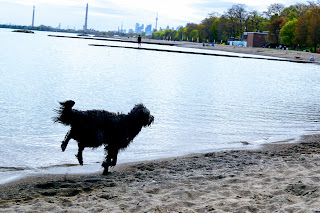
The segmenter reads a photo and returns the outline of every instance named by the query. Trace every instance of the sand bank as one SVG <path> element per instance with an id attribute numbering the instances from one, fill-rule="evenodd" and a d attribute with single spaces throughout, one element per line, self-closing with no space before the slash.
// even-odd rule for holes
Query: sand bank
<path id="1" fill-rule="evenodd" d="M 207 46 L 203 47 L 202 44 L 193 44 L 191 45 L 184 45 L 182 46 L 197 48 L 203 48 L 223 51 L 240 53 L 258 55 L 275 57 L 280 58 L 284 58 L 292 60 L 303 61 L 310 61 L 310 57 L 313 56 L 315 57 L 315 62 L 312 63 L 315 63 L 320 64 L 320 54 L 307 52 L 291 50 L 284 50 L 268 48 L 264 48 L 242 47 L 226 45 L 217 44 L 213 47 L 211 46 Z"/>
<path id="2" fill-rule="evenodd" d="M 146 39 L 145 41 L 158 43 L 177 46 L 193 48 L 196 48 L 212 50 L 218 50 L 222 51 L 240 53 L 256 55 L 264 56 L 268 56 L 293 60 L 302 61 L 310 61 L 310 57 L 313 56 L 315 57 L 315 61 L 312 63 L 320 64 L 320 54 L 300 51 L 290 50 L 284 50 L 269 48 L 247 47 L 232 46 L 228 45 L 216 44 L 214 46 L 208 45 L 210 46 L 205 46 L 204 47 L 202 43 L 179 41 L 168 41 L 160 40 Z M 135 41 L 132 39 L 128 39 L 133 41 Z"/>
<path id="3" fill-rule="evenodd" d="M 268 144 L 257 150 L 236 150 L 193 155 L 161 160 L 120 165 L 116 166 L 110 175 L 104 177 L 99 174 L 83 175 L 66 175 L 33 177 L 16 182 L 0 186 L 0 212 L 44 212 L 48 211 L 63 212 L 199 212 L 320 212 L 320 149 L 320 135 L 304 136 L 299 144 Z"/>
<path id="4" fill-rule="evenodd" d="M 269 48 L 245 47 L 216 44 L 213 46 L 209 45 L 204 47 L 202 43 L 193 42 L 179 41 L 153 40 L 155 39 L 144 39 L 141 43 L 148 44 L 164 45 L 194 48 L 212 50 L 216 50 L 228 52 L 248 54 L 259 56 L 268 56 L 278 58 L 282 58 L 292 62 L 299 62 L 310 63 L 310 57 L 314 56 L 315 60 L 311 63 L 320 64 L 320 54 L 300 51 L 288 50 L 282 50 Z M 96 37 L 86 36 L 77 36 L 55 35 L 50 35 L 48 36 L 55 37 L 68 38 L 87 39 L 104 41 L 125 42 L 133 43 L 137 43 L 137 38 L 128 38 L 124 37 L 115 39 L 113 38 Z M 91 44 L 91 46 L 102 46 L 117 47 L 121 47 L 115 45 L 95 44 Z M 147 50 L 151 50 L 148 47 Z M 127 47 L 130 48 L 135 48 L 133 47 Z"/>

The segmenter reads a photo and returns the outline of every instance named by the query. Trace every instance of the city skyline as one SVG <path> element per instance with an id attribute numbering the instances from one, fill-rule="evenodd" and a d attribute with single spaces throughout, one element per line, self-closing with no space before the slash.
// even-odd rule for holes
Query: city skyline
<path id="1" fill-rule="evenodd" d="M 48 0 L 44 3 L 39 1 L 31 0 L 0 0 L 0 24 L 5 24 L 24 25 L 31 26 L 31 21 L 33 6 L 37 9 L 34 20 L 34 25 L 38 26 L 42 25 L 56 27 L 60 27 L 66 29 L 83 29 L 84 25 L 84 19 L 86 12 L 86 4 L 89 4 L 89 11 L 87 28 L 102 31 L 117 31 L 121 26 L 121 29 L 133 29 L 136 23 L 141 23 L 147 25 L 157 26 L 157 29 L 165 29 L 169 26 L 176 29 L 179 26 L 184 26 L 188 23 L 199 23 L 208 16 L 209 13 L 216 12 L 222 14 L 234 4 L 243 3 L 239 0 L 217 0 L 214 3 L 208 0 L 190 0 L 171 2 L 165 1 L 158 5 L 153 5 L 152 3 L 141 0 L 136 1 L 116 0 L 80 0 L 76 1 L 72 0 Z M 289 6 L 299 2 L 306 3 L 302 1 L 290 0 L 286 0 L 254 1 L 250 0 L 245 3 L 248 10 L 257 10 L 260 12 L 266 11 L 268 6 L 273 3 L 280 3 Z"/>

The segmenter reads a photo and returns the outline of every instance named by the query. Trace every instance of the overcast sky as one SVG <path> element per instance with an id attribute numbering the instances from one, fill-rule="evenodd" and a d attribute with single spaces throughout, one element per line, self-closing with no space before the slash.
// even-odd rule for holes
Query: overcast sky
<path id="1" fill-rule="evenodd" d="M 297 3 L 304 3 L 307 1 L 299 0 L 200 0 L 164 0 L 160 1 L 144 0 L 0 0 L 0 24 L 31 25 L 33 6 L 36 8 L 35 15 L 35 26 L 43 25 L 55 27 L 58 27 L 60 22 L 62 28 L 82 29 L 84 24 L 86 3 L 89 3 L 88 28 L 91 28 L 102 31 L 116 30 L 123 25 L 123 29 L 134 29 L 136 23 L 147 25 L 151 23 L 153 29 L 155 26 L 155 20 L 158 12 L 158 27 L 166 28 L 168 25 L 175 28 L 180 25 L 183 26 L 190 22 L 199 24 L 209 13 L 216 12 L 222 14 L 235 4 L 245 4 L 247 10 L 257 10 L 260 12 L 266 11 L 268 6 L 273 3 L 281 3 L 287 6 L 293 5 Z"/>

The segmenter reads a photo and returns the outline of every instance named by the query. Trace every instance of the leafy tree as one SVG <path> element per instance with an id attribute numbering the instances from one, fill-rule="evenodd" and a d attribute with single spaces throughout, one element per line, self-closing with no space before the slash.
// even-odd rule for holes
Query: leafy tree
<path id="1" fill-rule="evenodd" d="M 185 28 L 182 27 L 180 28 L 179 28 L 177 33 L 175 37 L 176 40 L 183 40 L 183 29 Z"/>
<path id="2" fill-rule="evenodd" d="M 210 29 L 212 36 L 212 41 L 217 40 L 219 40 L 219 35 L 218 31 L 219 19 L 217 18 L 211 26 Z"/>
<path id="3" fill-rule="evenodd" d="M 287 7 L 282 11 L 281 16 L 285 17 L 289 17 L 290 12 L 294 12 L 297 16 L 296 18 L 306 13 L 309 8 L 306 4 L 298 3 L 297 4 L 289 6 L 290 7 Z"/>
<path id="4" fill-rule="evenodd" d="M 232 34 L 229 30 L 228 32 L 228 22 L 230 22 L 230 20 L 223 16 L 219 19 L 219 21 L 217 27 L 216 26 L 218 36 L 218 40 L 228 41 L 227 40 L 229 36 L 230 38 Z"/>
<path id="5" fill-rule="evenodd" d="M 197 29 L 198 25 L 194 23 L 188 23 L 186 26 L 186 32 L 185 32 L 187 37 L 188 37 L 190 40 L 189 35 L 192 31 Z"/>
<path id="6" fill-rule="evenodd" d="M 296 24 L 295 37 L 295 43 L 304 46 L 310 45 L 310 46 L 314 47 L 314 52 L 317 48 L 317 47 L 320 43 L 320 7 L 314 7 L 313 9 L 309 10 L 309 12 L 299 17 L 299 18 Z"/>
<path id="7" fill-rule="evenodd" d="M 212 34 L 211 27 L 217 18 L 216 14 L 212 13 L 210 13 L 208 18 L 205 18 L 198 27 L 199 32 L 202 39 L 203 40 L 208 40 L 206 39 L 212 40 Z"/>
<path id="8" fill-rule="evenodd" d="M 301 46 L 301 47 L 306 45 L 306 42 L 308 34 L 308 25 L 309 21 L 308 14 L 303 14 L 305 15 L 300 16 L 296 23 L 296 28 L 294 34 L 295 35 L 294 42 L 297 45 Z"/>
<path id="9" fill-rule="evenodd" d="M 281 38 L 281 42 L 286 45 L 288 46 L 292 46 L 295 44 L 293 43 L 294 39 L 295 35 L 294 35 L 297 19 L 292 19 L 294 20 L 289 21 L 284 25 L 280 31 Z"/>
<path id="10" fill-rule="evenodd" d="M 279 45 L 280 41 L 284 44 L 290 46 L 297 45 L 304 46 L 309 45 L 316 47 L 320 42 L 320 8 L 320 0 L 317 0 L 317 4 L 312 1 L 307 3 L 300 3 L 284 8 L 284 4 L 272 4 L 268 7 L 268 11 L 263 13 L 268 14 L 268 17 L 264 17 L 256 11 L 246 11 L 244 4 L 236 4 L 231 7 L 220 18 L 216 13 L 212 13 L 199 24 L 190 23 L 176 31 L 174 30 L 161 30 L 153 33 L 152 38 L 161 39 L 192 40 L 206 41 L 208 39 L 211 41 L 225 41 L 231 37 L 237 38 L 242 36 L 244 30 L 247 31 L 269 31 L 267 38 L 267 41 Z"/>
<path id="11" fill-rule="evenodd" d="M 255 32 L 261 30 L 267 30 L 263 27 L 262 23 L 266 20 L 255 10 L 248 13 L 248 19 L 247 17 L 245 25 L 246 27 L 246 31 L 251 32 Z"/>
<path id="12" fill-rule="evenodd" d="M 168 29 L 167 29 L 163 32 L 162 36 L 164 39 L 169 40 L 170 38 L 170 37 L 172 30 Z"/>
<path id="13" fill-rule="evenodd" d="M 277 17 L 279 18 L 274 18 L 271 23 L 269 27 L 269 31 L 267 37 L 267 41 L 275 44 L 278 45 L 280 44 L 280 31 L 284 24 L 285 24 L 285 19 L 283 18 L 281 18 Z"/>
<path id="14" fill-rule="evenodd" d="M 316 51 L 318 44 L 320 44 L 320 7 L 316 7 L 310 10 L 312 11 L 309 13 L 308 14 L 309 18 L 308 29 L 308 33 L 307 40 L 308 44 L 309 44 L 314 47 L 314 51 Z"/>
<path id="15" fill-rule="evenodd" d="M 198 25 L 197 30 L 199 34 L 198 37 L 200 42 L 205 41 L 208 37 L 208 28 L 206 28 L 204 24 L 203 25 L 202 23 Z"/>
<path id="16" fill-rule="evenodd" d="M 153 33 L 152 36 L 153 39 L 160 39 L 161 33 L 161 31 L 157 31 Z"/>
<path id="17" fill-rule="evenodd" d="M 189 32 L 188 27 L 184 27 L 186 28 L 183 28 L 183 40 L 190 40 L 188 38 L 189 34 L 186 34 Z"/>
<path id="18" fill-rule="evenodd" d="M 198 41 L 199 37 L 199 32 L 196 28 L 195 30 L 191 31 L 189 35 L 191 41 Z"/>
<path id="19" fill-rule="evenodd" d="M 290 11 L 287 17 L 289 21 L 290 20 L 291 21 L 297 19 L 298 18 L 298 14 L 297 16 L 296 12 L 292 11 Z"/>

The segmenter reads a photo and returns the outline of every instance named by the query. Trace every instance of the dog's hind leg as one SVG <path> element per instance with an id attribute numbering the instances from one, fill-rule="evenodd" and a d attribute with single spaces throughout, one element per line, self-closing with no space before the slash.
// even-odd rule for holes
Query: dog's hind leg
<path id="1" fill-rule="evenodd" d="M 78 146 L 78 154 L 74 156 L 76 156 L 78 160 L 80 165 L 83 165 L 83 160 L 82 153 L 84 149 L 85 148 L 79 145 Z"/>
<path id="2" fill-rule="evenodd" d="M 66 135 L 64 140 L 62 141 L 61 146 L 62 151 L 64 152 L 67 147 L 68 143 L 72 137 L 71 136 L 71 129 Z"/>
<path id="3" fill-rule="evenodd" d="M 109 174 L 108 169 L 109 166 L 107 162 L 105 160 L 102 164 L 102 167 L 104 167 L 103 175 L 108 175 Z"/>
<path id="4" fill-rule="evenodd" d="M 117 151 L 117 149 L 113 149 L 107 146 L 105 146 L 105 150 L 107 154 L 105 161 L 102 163 L 102 167 L 104 167 L 103 175 L 107 175 L 109 173 L 108 170 L 109 166 L 115 166 L 117 162 L 118 149 Z"/>

